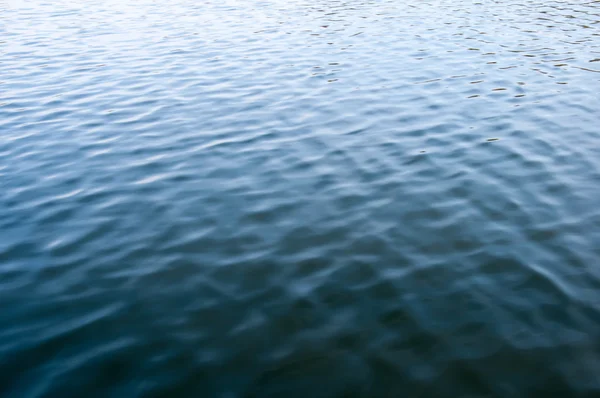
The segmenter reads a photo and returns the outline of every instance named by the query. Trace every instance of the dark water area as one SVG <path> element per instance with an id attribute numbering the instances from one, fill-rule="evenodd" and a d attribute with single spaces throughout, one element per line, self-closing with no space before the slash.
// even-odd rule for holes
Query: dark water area
<path id="1" fill-rule="evenodd" d="M 600 397 L 600 2 L 453 0 L 424 1 L 308 0 L 232 1 L 153 0 L 0 1 L 0 397 L 455 397 Z"/>

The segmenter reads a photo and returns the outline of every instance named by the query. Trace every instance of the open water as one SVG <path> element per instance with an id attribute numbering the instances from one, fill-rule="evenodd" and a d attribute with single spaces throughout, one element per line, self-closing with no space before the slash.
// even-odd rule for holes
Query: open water
<path id="1" fill-rule="evenodd" d="M 523 0 L 216 0 L 171 0 L 0 1 L 0 397 L 223 397 L 499 397 L 587 397 L 600 393 L 600 2 Z"/>

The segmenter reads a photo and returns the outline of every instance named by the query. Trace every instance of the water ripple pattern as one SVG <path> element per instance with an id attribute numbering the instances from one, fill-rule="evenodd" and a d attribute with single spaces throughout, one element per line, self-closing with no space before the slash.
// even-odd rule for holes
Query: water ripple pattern
<path id="1" fill-rule="evenodd" d="M 500 397 L 587 397 L 600 393 L 600 5 L 598 1 L 484 0 L 316 0 L 212 1 L 96 0 L 82 1 L 0 0 L 0 397 Z"/>

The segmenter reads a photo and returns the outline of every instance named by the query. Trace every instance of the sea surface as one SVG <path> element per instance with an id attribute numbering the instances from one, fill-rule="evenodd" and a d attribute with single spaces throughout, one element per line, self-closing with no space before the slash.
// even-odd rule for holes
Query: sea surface
<path id="1" fill-rule="evenodd" d="M 590 397 L 600 393 L 600 1 L 485 0 L 209 0 L 84 0 L 0 0 L 0 398 L 270 397 L 471 398 Z"/>

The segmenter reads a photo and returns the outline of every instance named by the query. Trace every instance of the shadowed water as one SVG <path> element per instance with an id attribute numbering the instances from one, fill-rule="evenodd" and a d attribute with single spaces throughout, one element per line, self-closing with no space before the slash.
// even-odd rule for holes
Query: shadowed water
<path id="1" fill-rule="evenodd" d="M 578 397 L 600 392 L 600 3 L 587 1 L 347 0 L 191 1 L 115 0 L 67 1 L 0 1 L 0 397 L 24 397 Z"/>

